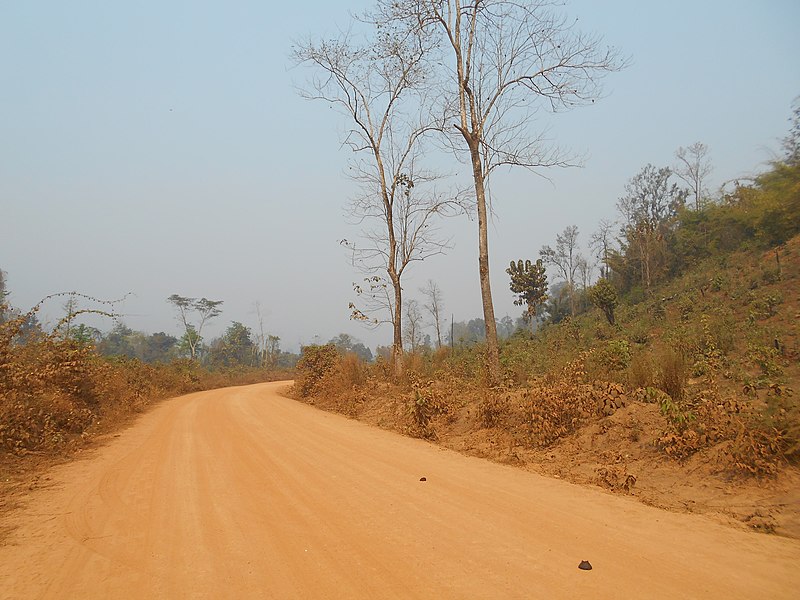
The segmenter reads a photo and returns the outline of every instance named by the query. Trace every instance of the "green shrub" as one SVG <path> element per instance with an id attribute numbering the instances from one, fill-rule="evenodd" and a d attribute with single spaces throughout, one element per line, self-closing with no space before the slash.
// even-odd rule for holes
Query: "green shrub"
<path id="1" fill-rule="evenodd" d="M 631 360 L 631 351 L 629 342 L 626 340 L 609 340 L 601 351 L 598 356 L 600 363 L 605 367 L 613 371 L 622 371 L 629 367 Z"/>
<path id="2" fill-rule="evenodd" d="M 619 303 L 617 292 L 613 285 L 606 278 L 601 278 L 597 283 L 588 290 L 588 297 L 593 304 L 602 310 L 607 320 L 610 325 L 615 325 L 615 316 L 614 312 Z"/>

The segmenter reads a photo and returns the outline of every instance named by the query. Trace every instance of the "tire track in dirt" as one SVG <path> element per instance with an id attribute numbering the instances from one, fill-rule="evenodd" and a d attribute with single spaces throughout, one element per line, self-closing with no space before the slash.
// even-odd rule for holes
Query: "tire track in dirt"
<path id="1" fill-rule="evenodd" d="M 663 512 L 620 497 L 447 451 L 422 441 L 405 438 L 283 398 L 276 393 L 282 384 L 264 384 L 195 394 L 165 402 L 90 458 L 56 468 L 51 475 L 57 485 L 33 492 L 23 508 L 6 515 L 2 522 L 16 527 L 0 550 L 0 598 L 623 598 L 793 598 L 800 587 L 800 542 L 725 527 L 699 516 Z M 589 559 L 595 567 L 590 573 L 576 569 L 582 559 Z"/>

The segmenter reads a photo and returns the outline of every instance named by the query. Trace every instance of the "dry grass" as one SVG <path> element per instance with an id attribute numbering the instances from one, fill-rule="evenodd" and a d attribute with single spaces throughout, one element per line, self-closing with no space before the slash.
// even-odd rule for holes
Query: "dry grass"
<path id="1" fill-rule="evenodd" d="M 58 455 L 79 447 L 86 441 L 100 433 L 111 431 L 159 399 L 205 389 L 290 377 L 290 373 L 268 373 L 251 369 L 209 371 L 190 361 L 179 361 L 169 364 L 148 365 L 133 359 L 110 359 L 99 356 L 92 346 L 53 336 L 40 335 L 19 344 L 17 336 L 21 323 L 19 319 L 0 324 L 0 452 L 21 455 L 32 452 Z"/>

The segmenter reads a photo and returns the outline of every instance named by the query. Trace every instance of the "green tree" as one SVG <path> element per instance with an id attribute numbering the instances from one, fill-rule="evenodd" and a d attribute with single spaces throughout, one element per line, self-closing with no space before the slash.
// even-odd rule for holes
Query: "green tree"
<path id="1" fill-rule="evenodd" d="M 224 301 L 215 301 L 204 298 L 199 299 L 180 296 L 174 293 L 166 300 L 178 310 L 178 318 L 184 328 L 184 335 L 181 339 L 191 359 L 196 360 L 200 343 L 202 339 L 202 330 L 205 324 L 212 319 L 217 317 L 222 313 L 221 306 Z M 191 322 L 191 313 L 196 313 L 196 324 Z"/>
<path id="2" fill-rule="evenodd" d="M 547 312 L 549 322 L 555 324 L 559 323 L 570 315 L 570 306 L 568 284 L 564 281 L 560 281 L 550 286 L 547 303 L 544 310 Z"/>
<path id="3" fill-rule="evenodd" d="M 590 301 L 596 306 L 602 310 L 610 325 L 615 325 L 615 309 L 618 305 L 618 296 L 616 290 L 610 282 L 606 279 L 600 279 L 596 284 L 589 289 L 588 293 Z"/>
<path id="4" fill-rule="evenodd" d="M 103 337 L 98 344 L 97 347 L 99 353 L 106 356 L 125 356 L 131 358 L 136 357 L 136 353 L 131 343 L 130 338 L 134 332 L 121 321 L 116 323 L 110 332 Z"/>
<path id="5" fill-rule="evenodd" d="M 186 326 L 186 332 L 178 339 L 177 350 L 180 357 L 198 360 L 203 353 L 203 338 L 197 332 L 193 325 L 190 324 Z"/>
<path id="6" fill-rule="evenodd" d="M 251 330 L 238 321 L 234 321 L 228 327 L 222 337 L 212 342 L 210 353 L 210 361 L 214 364 L 228 366 L 252 366 L 256 355 L 256 346 L 251 337 Z"/>
<path id="7" fill-rule="evenodd" d="M 102 334 L 98 329 L 81 323 L 69 330 L 68 337 L 81 345 L 93 346 L 102 339 Z"/>
<path id="8" fill-rule="evenodd" d="M 279 336 L 271 335 L 267 335 L 264 350 L 265 355 L 264 360 L 265 365 L 269 367 L 274 367 L 277 363 L 281 353 L 280 343 L 281 339 Z"/>
<path id="9" fill-rule="evenodd" d="M 649 163 L 625 185 L 626 195 L 618 201 L 617 206 L 624 219 L 623 230 L 624 237 L 622 250 L 627 264 L 635 264 L 642 287 L 648 293 L 652 284 L 663 275 L 667 261 L 667 252 L 672 226 L 679 208 L 683 206 L 687 193 L 670 180 L 673 172 L 669 167 L 657 168 Z"/>
<path id="10" fill-rule="evenodd" d="M 329 341 L 327 345 L 332 345 L 341 353 L 354 353 L 365 362 L 372 362 L 373 358 L 371 350 L 365 346 L 362 342 L 346 333 L 341 333 Z"/>
<path id="11" fill-rule="evenodd" d="M 141 359 L 147 363 L 154 363 L 158 362 L 165 363 L 170 361 L 176 348 L 178 341 L 174 336 L 161 332 L 157 332 L 145 338 Z"/>
<path id="12" fill-rule="evenodd" d="M 532 263 L 529 259 L 523 262 L 520 258 L 516 263 L 512 261 L 506 271 L 510 277 L 510 290 L 517 296 L 513 302 L 518 306 L 526 305 L 524 316 L 526 322 L 532 322 L 535 317 L 537 310 L 547 299 L 547 278 L 545 268 L 541 258 Z"/>

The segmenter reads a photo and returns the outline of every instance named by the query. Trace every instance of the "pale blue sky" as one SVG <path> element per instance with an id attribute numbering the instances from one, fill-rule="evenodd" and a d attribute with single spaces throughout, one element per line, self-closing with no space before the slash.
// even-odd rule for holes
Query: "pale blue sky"
<path id="1" fill-rule="evenodd" d="M 354 235 L 343 214 L 345 201 L 356 189 L 342 174 L 350 153 L 338 143 L 346 122 L 325 105 L 302 100 L 293 89 L 306 73 L 289 65 L 291 40 L 331 32 L 369 2 L 302 2 L 275 4 L 261 1 L 191 2 L 0 1 L 0 268 L 7 272 L 13 303 L 26 309 L 51 292 L 75 290 L 107 299 L 134 292 L 124 305 L 127 324 L 137 330 L 179 332 L 165 297 L 173 293 L 224 300 L 224 314 L 209 334 L 216 335 L 233 319 L 255 327 L 254 301 L 267 310 L 266 328 L 290 347 L 348 332 L 373 345 L 390 341 L 389 329 L 370 332 L 347 320 L 352 282 L 358 279 L 336 241 Z M 577 224 L 585 243 L 601 218 L 612 218 L 626 181 L 648 162 L 671 166 L 675 149 L 701 140 L 708 145 L 715 168 L 710 185 L 754 173 L 775 155 L 786 132 L 792 99 L 800 94 L 800 3 L 790 0 L 761 1 L 655 2 L 581 0 L 568 3 L 567 12 L 578 17 L 583 29 L 598 33 L 632 59 L 631 67 L 608 78 L 603 101 L 547 121 L 557 142 L 588 154 L 586 168 L 549 172 L 552 183 L 525 172 L 499 173 L 493 184 L 495 215 L 490 241 L 496 313 L 516 316 L 504 270 L 511 258 L 532 258 L 567 225 Z M 443 290 L 448 313 L 460 321 L 480 315 L 474 223 L 463 218 L 445 223 L 456 248 L 409 273 L 405 293 L 412 298 L 428 277 L 436 278 Z M 57 319 L 59 308 L 46 308 L 44 316 Z"/>

